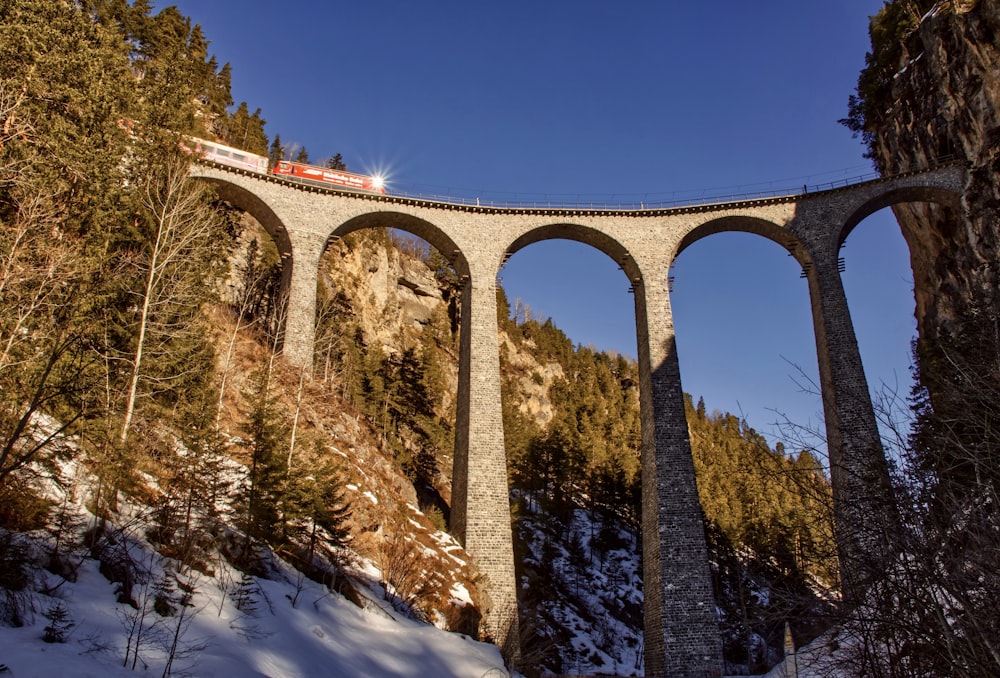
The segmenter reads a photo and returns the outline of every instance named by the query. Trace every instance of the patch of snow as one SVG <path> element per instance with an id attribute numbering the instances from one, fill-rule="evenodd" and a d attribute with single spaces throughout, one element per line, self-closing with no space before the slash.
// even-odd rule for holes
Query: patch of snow
<path id="1" fill-rule="evenodd" d="M 472 605 L 473 602 L 467 588 L 461 582 L 454 582 L 449 592 L 450 599 L 464 605 Z"/>

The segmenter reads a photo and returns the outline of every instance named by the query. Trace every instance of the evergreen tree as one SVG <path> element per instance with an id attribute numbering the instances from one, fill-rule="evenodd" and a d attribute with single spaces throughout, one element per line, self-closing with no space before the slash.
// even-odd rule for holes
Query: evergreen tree
<path id="1" fill-rule="evenodd" d="M 47 643 L 65 643 L 67 639 L 67 635 L 69 631 L 75 624 L 71 619 L 68 611 L 65 607 L 62 602 L 57 602 L 54 606 L 48 609 L 43 616 L 50 622 L 44 629 L 42 639 Z"/>
<path id="2" fill-rule="evenodd" d="M 289 441 L 290 428 L 282 412 L 272 383 L 275 355 L 269 354 L 251 376 L 249 386 L 244 398 L 248 405 L 248 420 L 244 427 L 246 438 L 248 476 L 240 500 L 243 527 L 248 540 L 248 548 L 244 556 L 246 565 L 251 565 L 255 557 L 254 542 L 266 542 L 275 538 L 282 520 L 279 509 L 282 503 L 285 480 L 287 476 L 286 457 Z"/>
<path id="3" fill-rule="evenodd" d="M 268 156 L 272 167 L 280 161 L 284 159 L 285 152 L 285 148 L 283 145 L 279 134 L 275 134 L 275 135 L 268 150 Z"/>
<path id="4" fill-rule="evenodd" d="M 350 536 L 349 521 L 352 512 L 346 497 L 344 470 L 322 447 L 315 446 L 306 465 L 290 474 L 286 502 L 287 510 L 285 518 L 288 524 L 290 539 L 300 544 L 305 543 L 301 567 L 307 573 L 316 572 L 315 556 L 321 544 L 339 551 L 347 544 Z"/>
<path id="5" fill-rule="evenodd" d="M 160 483 L 163 492 L 157 503 L 154 519 L 156 523 L 155 540 L 160 543 L 162 551 L 178 560 L 184 565 L 197 568 L 205 563 L 209 555 L 203 551 L 206 536 L 215 525 L 218 517 L 217 504 L 228 497 L 228 483 L 223 472 L 225 459 L 223 441 L 216 426 L 214 406 L 217 394 L 211 389 L 203 389 L 191 394 L 191 399 L 178 404 L 177 421 L 183 422 L 178 431 L 184 450 L 172 449 L 163 452 L 160 459 L 163 476 Z"/>
<path id="6" fill-rule="evenodd" d="M 228 119 L 220 131 L 221 140 L 228 145 L 259 155 L 267 155 L 269 149 L 267 136 L 264 131 L 264 126 L 266 122 L 261 115 L 261 109 L 257 108 L 251 115 L 246 101 L 240 103 L 236 110 L 228 115 Z"/>
<path id="7" fill-rule="evenodd" d="M 329 169 L 341 171 L 347 171 L 347 167 L 343 160 L 341 153 L 337 153 L 327 160 L 324 166 Z"/>

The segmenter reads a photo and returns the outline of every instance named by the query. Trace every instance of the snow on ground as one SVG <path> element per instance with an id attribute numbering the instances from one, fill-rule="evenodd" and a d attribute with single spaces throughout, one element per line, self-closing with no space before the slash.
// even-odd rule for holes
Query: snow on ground
<path id="1" fill-rule="evenodd" d="M 550 578 L 557 589 L 556 599 L 542 601 L 539 606 L 542 614 L 556 622 L 567 635 L 558 643 L 563 672 L 570 673 L 629 676 L 642 675 L 643 651 L 641 606 L 643 600 L 640 559 L 633 538 L 622 529 L 614 529 L 610 544 L 601 549 L 596 546 L 601 529 L 590 512 L 578 509 L 566 527 L 547 535 L 543 517 L 528 510 L 521 519 L 534 525 L 521 533 L 530 539 L 527 545 L 532 568 Z M 575 538 L 580 543 L 578 552 L 572 554 L 567 544 Z M 530 583 L 522 579 L 522 587 Z"/>
<path id="2" fill-rule="evenodd" d="M 191 656 L 174 659 L 173 674 L 190 676 L 293 677 L 479 677 L 504 665 L 497 648 L 405 618 L 373 600 L 366 610 L 312 582 L 306 582 L 295 607 L 290 603 L 296 592 L 294 581 L 254 580 L 259 589 L 254 598 L 256 610 L 250 614 L 238 611 L 230 598 L 223 595 L 216 579 L 203 576 L 193 581 L 196 591 L 178 647 Z M 4 676 L 24 678 L 129 676 L 136 673 L 124 667 L 127 632 L 123 618 L 136 612 L 129 605 L 116 603 L 115 586 L 99 573 L 96 560 L 85 560 L 76 583 L 63 583 L 55 597 L 34 594 L 35 613 L 22 628 L 0 627 L 0 662 L 10 669 Z M 162 623 L 141 651 L 136 671 L 145 675 L 162 676 L 178 616 L 161 618 L 151 612 L 146 621 Z M 74 625 L 67 633 L 66 643 L 43 643 L 43 630 L 49 622 L 43 615 L 61 601 Z M 58 580 L 48 575 L 50 585 Z"/>
<path id="3" fill-rule="evenodd" d="M 271 579 L 247 578 L 250 604 L 237 609 L 235 592 L 241 576 L 222 559 L 212 563 L 214 575 L 173 572 L 174 561 L 157 556 L 142 535 L 141 507 L 122 500 L 119 517 L 130 526 L 115 533 L 117 542 L 148 575 L 146 588 L 139 582 L 131 588 L 132 599 L 139 603 L 146 592 L 144 634 L 134 671 L 128 628 L 138 612 L 128 604 L 116 602 L 118 586 L 101 574 L 97 560 L 77 554 L 70 559 L 81 564 L 72 583 L 37 567 L 31 571 L 32 582 L 24 592 L 10 592 L 0 586 L 0 619 L 8 617 L 12 601 L 29 610 L 18 629 L 0 624 L 0 668 L 2 678 L 93 678 L 135 675 L 163 676 L 180 615 L 161 617 L 152 610 L 153 584 L 165 578 L 173 583 L 172 600 L 178 610 L 183 586 L 193 593 L 185 614 L 170 675 L 196 678 L 222 676 L 288 678 L 310 677 L 423 678 L 476 678 L 508 675 L 497 647 L 408 618 L 385 603 L 378 570 L 368 559 L 351 559 L 350 574 L 364 605 L 363 609 L 318 583 L 299 578 L 297 571 L 275 559 Z M 68 612 L 65 643 L 46 643 L 41 639 L 50 620 L 44 616 L 60 605 Z M 46 488 L 56 506 L 63 502 L 88 525 L 94 517 L 55 483 L 47 483 Z M 25 545 L 39 563 L 52 548 L 51 536 L 39 533 L 34 538 L 14 535 L 14 541 Z M 75 462 L 61 467 L 61 477 L 72 478 L 77 501 L 88 492 Z M 465 589 L 456 585 L 450 595 L 463 602 L 471 598 Z M 436 541 L 448 547 L 457 545 L 449 536 L 435 532 Z"/>

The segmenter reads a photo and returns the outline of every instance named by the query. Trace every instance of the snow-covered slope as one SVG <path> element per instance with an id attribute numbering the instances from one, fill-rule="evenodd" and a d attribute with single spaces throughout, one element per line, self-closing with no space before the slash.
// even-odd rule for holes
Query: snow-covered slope
<path id="1" fill-rule="evenodd" d="M 135 660 L 136 633 L 128 636 L 140 611 L 116 600 L 116 586 L 99 572 L 96 559 L 83 560 L 75 582 L 65 582 L 49 595 L 34 592 L 25 601 L 33 608 L 21 628 L 0 627 L 0 663 L 8 667 L 0 675 L 32 678 L 149 675 L 163 676 L 179 623 L 180 631 L 170 675 L 201 676 L 262 676 L 290 678 L 311 676 L 421 677 L 457 677 L 506 676 L 498 648 L 406 618 L 381 604 L 373 594 L 360 608 L 317 583 L 305 581 L 293 607 L 298 589 L 290 571 L 275 580 L 254 579 L 248 583 L 250 597 L 239 610 L 233 595 L 220 590 L 222 575 L 177 576 L 166 570 L 167 581 L 193 589 L 190 602 L 181 619 L 179 600 L 184 591 L 178 587 L 171 596 L 176 609 L 173 616 L 160 617 L 148 603 L 139 644 L 139 659 Z M 151 572 L 149 590 L 138 584 L 132 591 L 141 608 L 143 596 L 154 596 L 153 585 L 163 579 L 165 560 L 142 553 Z M 44 643 L 45 628 L 51 623 L 45 614 L 59 606 L 66 610 L 64 643 Z M 56 585 L 60 579 L 45 571 L 34 573 L 43 588 Z"/>

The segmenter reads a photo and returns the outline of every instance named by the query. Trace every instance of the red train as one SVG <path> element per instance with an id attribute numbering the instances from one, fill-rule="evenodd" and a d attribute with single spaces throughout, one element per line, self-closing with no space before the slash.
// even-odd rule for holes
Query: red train
<path id="1" fill-rule="evenodd" d="M 273 168 L 268 169 L 269 162 L 267 157 L 250 153 L 214 142 L 196 138 L 189 138 L 189 145 L 193 145 L 192 151 L 211 161 L 260 173 L 286 177 L 293 180 L 325 186 L 386 194 L 383 177 L 363 175 L 290 161 L 281 160 Z"/>
<path id="2" fill-rule="evenodd" d="M 386 194 L 382 177 L 361 175 L 297 162 L 281 160 L 271 170 L 272 175 L 279 175 L 303 181 Z"/>

